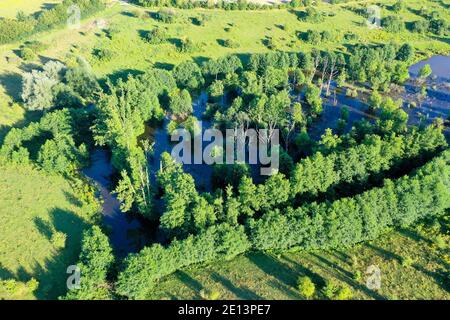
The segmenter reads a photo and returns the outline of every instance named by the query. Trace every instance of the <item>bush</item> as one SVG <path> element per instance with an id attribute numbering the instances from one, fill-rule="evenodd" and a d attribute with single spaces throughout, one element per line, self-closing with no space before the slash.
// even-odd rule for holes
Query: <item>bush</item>
<path id="1" fill-rule="evenodd" d="M 111 60 L 114 54 L 113 55 L 113 51 L 107 48 L 102 47 L 98 47 L 93 49 L 93 54 L 98 60 L 102 61 L 107 62 Z"/>
<path id="2" fill-rule="evenodd" d="M 301 15 L 301 19 L 306 22 L 313 23 L 319 23 L 324 21 L 324 14 L 316 9 L 312 7 L 307 7 L 305 12 Z"/>
<path id="3" fill-rule="evenodd" d="M 443 35 L 447 32 L 448 28 L 448 24 L 446 20 L 444 19 L 432 19 L 429 26 L 429 31 L 437 35 Z"/>
<path id="4" fill-rule="evenodd" d="M 299 293 L 307 299 L 309 299 L 314 295 L 315 291 L 315 286 L 314 284 L 309 277 L 305 276 L 303 276 L 299 278 L 297 282 Z"/>
<path id="5" fill-rule="evenodd" d="M 401 18 L 397 16 L 388 16 L 382 19 L 382 27 L 387 31 L 393 33 L 398 33 L 403 31 L 405 27 L 405 25 Z"/>
<path id="6" fill-rule="evenodd" d="M 239 42 L 232 39 L 227 39 L 223 41 L 223 46 L 229 48 L 236 48 L 240 47 L 240 46 Z"/>
<path id="7" fill-rule="evenodd" d="M 25 61 L 31 61 L 36 59 L 37 57 L 36 55 L 31 48 L 25 47 L 19 51 L 19 56 Z"/>
<path id="8" fill-rule="evenodd" d="M 165 28 L 157 27 L 146 33 L 143 37 L 144 41 L 145 41 L 151 44 L 160 44 L 167 40 L 167 33 Z"/>
<path id="9" fill-rule="evenodd" d="M 164 9 L 160 9 L 156 14 L 156 19 L 161 21 L 165 23 L 173 23 L 176 21 L 177 17 L 177 13 L 175 10 L 166 8 Z"/>
<path id="10" fill-rule="evenodd" d="M 411 31 L 419 33 L 424 34 L 428 31 L 429 27 L 429 22 L 426 20 L 420 20 L 413 22 L 411 26 Z"/>

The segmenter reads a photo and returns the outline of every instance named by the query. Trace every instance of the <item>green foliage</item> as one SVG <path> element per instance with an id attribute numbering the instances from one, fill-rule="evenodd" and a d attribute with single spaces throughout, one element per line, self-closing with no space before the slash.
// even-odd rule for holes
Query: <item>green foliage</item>
<path id="1" fill-rule="evenodd" d="M 143 37 L 144 41 L 145 41 L 151 44 L 160 44 L 166 41 L 167 39 L 167 32 L 165 28 L 159 27 L 157 27 L 145 33 Z"/>
<path id="2" fill-rule="evenodd" d="M 34 60 L 38 57 L 36 55 L 31 48 L 25 47 L 19 51 L 19 56 L 25 61 L 29 61 Z"/>
<path id="3" fill-rule="evenodd" d="M 69 291 L 63 299 L 76 300 L 103 300 L 112 298 L 107 278 L 114 261 L 114 256 L 107 237 L 98 226 L 94 226 L 83 233 L 83 237 L 79 262 L 77 265 L 80 269 L 81 274 L 80 283 L 80 288 L 75 288 Z"/>
<path id="4" fill-rule="evenodd" d="M 243 226 L 236 227 L 232 227 L 226 224 L 221 224 L 213 226 L 197 236 L 190 236 L 183 240 L 175 240 L 169 246 L 165 248 L 158 244 L 143 249 L 140 253 L 129 255 L 125 260 L 123 266 L 123 271 L 119 273 L 118 280 L 116 284 L 116 290 L 118 294 L 135 299 L 140 299 L 144 298 L 149 294 L 156 282 L 163 277 L 183 267 L 198 263 L 202 263 L 216 261 L 222 259 L 230 260 L 239 254 L 244 252 L 250 248 L 250 243 L 246 237 Z"/>
<path id="5" fill-rule="evenodd" d="M 411 31 L 422 34 L 424 34 L 429 30 L 429 26 L 431 24 L 426 20 L 417 20 L 419 21 L 414 21 L 411 26 Z"/>
<path id="6" fill-rule="evenodd" d="M 322 104 L 322 100 L 320 94 L 320 89 L 316 86 L 312 84 L 309 84 L 307 88 L 305 95 L 306 102 L 307 102 L 311 109 L 311 113 L 313 116 L 317 116 L 321 114 L 323 109 Z"/>
<path id="7" fill-rule="evenodd" d="M 301 19 L 306 22 L 313 23 L 319 23 L 324 21 L 324 14 L 313 7 L 307 7 L 305 12 L 301 14 Z"/>
<path id="8" fill-rule="evenodd" d="M 299 277 L 298 282 L 297 280 L 298 289 L 301 295 L 307 299 L 308 299 L 312 298 L 315 292 L 315 286 L 314 284 L 309 277 L 305 276 L 301 276 L 303 277 Z"/>
<path id="9" fill-rule="evenodd" d="M 398 33 L 403 31 L 405 27 L 405 25 L 403 21 L 400 17 L 396 16 L 388 16 L 382 19 L 382 27 L 387 31 L 393 33 Z"/>
<path id="10" fill-rule="evenodd" d="M 438 35 L 443 35 L 447 32 L 448 28 L 448 22 L 444 19 L 434 19 L 430 21 L 429 30 L 432 33 Z"/>
<path id="11" fill-rule="evenodd" d="M 411 60 L 414 56 L 414 48 L 408 43 L 406 43 L 402 45 L 397 52 L 397 59 L 401 61 L 407 61 Z"/>
<path id="12" fill-rule="evenodd" d="M 103 62 L 107 62 L 111 60 L 114 54 L 114 52 L 108 48 L 102 47 L 97 47 L 93 49 L 92 53 L 98 60 Z"/>
<path id="13" fill-rule="evenodd" d="M 186 61 L 178 65 L 173 69 L 172 73 L 179 87 L 184 88 L 191 89 L 189 90 L 197 89 L 203 85 L 204 81 L 200 67 L 194 62 L 190 61 Z"/>
<path id="14" fill-rule="evenodd" d="M 66 23 L 67 19 L 67 13 L 71 5 L 77 5 L 81 13 L 81 18 L 87 17 L 105 8 L 103 1 L 99 0 L 73 0 L 69 1 L 64 1 L 55 5 L 55 6 L 50 9 L 39 12 L 39 14 L 32 14 L 27 16 L 19 13 L 16 19 L 0 19 L 0 44 L 4 44 L 20 40 L 32 34 L 60 26 Z"/>
<path id="15" fill-rule="evenodd" d="M 165 23 L 173 23 L 176 21 L 177 17 L 177 13 L 176 11 L 172 9 L 168 9 L 164 8 L 165 9 L 161 9 L 156 13 L 155 18 Z"/>
<path id="16" fill-rule="evenodd" d="M 190 92 L 185 89 L 182 90 L 176 89 L 169 93 L 169 109 L 174 115 L 184 117 L 192 113 L 193 110 L 191 97 L 189 93 Z"/>
<path id="17" fill-rule="evenodd" d="M 224 40 L 223 41 L 223 46 L 229 48 L 239 48 L 240 46 L 239 42 L 235 40 L 231 39 L 226 39 Z"/>
<path id="18" fill-rule="evenodd" d="M 386 180 L 382 187 L 369 190 L 352 198 L 343 198 L 330 203 L 313 203 L 294 209 L 287 208 L 282 215 L 275 212 L 268 213 L 260 219 L 250 221 L 250 237 L 255 248 L 262 249 L 285 249 L 295 245 L 305 250 L 321 248 L 333 248 L 345 246 L 359 242 L 373 239 L 390 228 L 396 226 L 406 226 L 422 218 L 439 214 L 449 206 L 449 152 L 445 151 L 442 155 L 420 168 L 410 176 L 406 176 L 394 181 Z"/>
<path id="19" fill-rule="evenodd" d="M 85 162 L 87 158 L 87 151 L 84 144 L 76 145 L 71 127 L 75 117 L 74 113 L 67 109 L 63 109 L 48 113 L 42 117 L 38 123 L 32 123 L 28 126 L 22 129 L 12 129 L 5 138 L 4 142 L 0 150 L 0 155 L 9 161 L 15 163 L 26 163 L 30 161 L 30 149 L 25 148 L 24 144 L 28 141 L 32 141 L 39 138 L 46 138 L 33 145 L 34 150 L 38 150 L 37 155 L 33 155 L 37 160 L 36 162 L 44 171 L 65 174 L 71 174 L 76 168 L 80 168 Z"/>
<path id="20" fill-rule="evenodd" d="M 419 78 L 424 79 L 428 77 L 432 74 L 432 70 L 429 64 L 425 64 L 419 71 L 418 74 Z"/>

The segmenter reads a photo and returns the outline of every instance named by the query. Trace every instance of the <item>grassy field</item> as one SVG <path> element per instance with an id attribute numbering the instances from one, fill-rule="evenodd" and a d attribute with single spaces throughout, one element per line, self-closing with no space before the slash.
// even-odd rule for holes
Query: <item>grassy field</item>
<path id="1" fill-rule="evenodd" d="M 178 16 L 175 23 L 167 24 L 156 21 L 153 17 L 155 12 L 134 6 L 111 3 L 106 10 L 83 22 L 80 30 L 76 31 L 65 29 L 52 31 L 36 35 L 31 38 L 49 45 L 49 48 L 41 53 L 37 61 L 23 61 L 15 54 L 22 43 L 0 46 L 0 140 L 8 128 L 13 125 L 19 125 L 27 121 L 27 116 L 16 103 L 20 103 L 21 75 L 24 71 L 37 67 L 50 59 L 66 61 L 69 54 L 84 56 L 91 64 L 98 77 L 116 77 L 141 72 L 150 66 L 170 67 L 184 60 L 191 59 L 198 61 L 231 53 L 240 53 L 244 58 L 247 53 L 270 51 L 265 44 L 268 39 L 273 39 L 277 45 L 276 49 L 289 51 L 310 50 L 315 46 L 302 41 L 298 36 L 309 29 L 333 31 L 336 41 L 321 44 L 320 48 L 335 48 L 346 52 L 348 43 L 380 43 L 393 42 L 402 43 L 407 41 L 414 45 L 421 53 L 450 53 L 450 46 L 448 38 L 429 37 L 408 32 L 390 33 L 376 29 L 371 30 L 366 27 L 364 18 L 345 8 L 345 5 L 335 6 L 323 3 L 318 8 L 331 16 L 326 17 L 324 23 L 314 24 L 301 21 L 295 12 L 284 10 L 254 11 L 194 10 L 177 10 Z M 405 23 L 422 19 L 414 13 L 426 3 L 428 7 L 444 13 L 446 18 L 450 17 L 437 2 L 413 0 L 408 2 L 408 9 L 401 13 Z M 157 25 L 167 28 L 169 39 L 166 43 L 159 45 L 151 45 L 141 40 L 141 35 Z M 194 52 L 182 53 L 177 48 L 181 39 L 188 37 L 199 47 Z M 112 58 L 106 61 L 99 61 L 93 54 L 93 48 L 106 48 L 112 52 Z M 98 21 L 121 30 L 111 38 L 97 25 Z M 222 44 L 225 39 L 232 39 L 240 43 L 238 48 L 226 48 Z M 202 26 L 196 25 L 193 19 L 203 15 L 208 16 L 208 21 Z M 351 32 L 358 36 L 359 40 L 351 42 L 345 40 L 344 35 Z M 384 8 L 381 14 L 385 15 L 393 13 Z"/>
<path id="2" fill-rule="evenodd" d="M 154 11 L 113 2 L 107 9 L 93 17 L 83 21 L 80 30 L 59 29 L 31 36 L 30 40 L 38 40 L 48 45 L 35 61 L 22 61 L 16 54 L 23 42 L 0 46 L 0 142 L 10 127 L 23 125 L 36 118 L 36 114 L 25 112 L 20 100 L 22 74 L 52 59 L 68 62 L 74 56 L 83 56 L 88 60 L 98 78 L 117 77 L 141 72 L 150 66 L 169 67 L 188 59 L 200 61 L 233 53 L 245 54 L 270 51 L 265 44 L 268 39 L 273 39 L 279 50 L 294 51 L 309 50 L 318 46 L 304 43 L 298 35 L 310 29 L 333 31 L 337 41 L 324 43 L 320 47 L 347 51 L 349 44 L 366 43 L 409 42 L 418 49 L 418 57 L 433 53 L 450 53 L 449 38 L 429 37 L 407 32 L 393 34 L 380 30 L 368 30 L 364 18 L 341 6 L 320 5 L 319 9 L 331 14 L 321 24 L 310 24 L 299 20 L 295 12 L 284 10 L 257 11 L 179 10 L 177 20 L 174 24 L 163 24 L 153 19 Z M 362 245 L 344 252 L 267 254 L 252 253 L 234 260 L 203 268 L 185 270 L 168 277 L 158 285 L 151 298 L 200 298 L 199 294 L 202 289 L 219 291 L 222 298 L 289 299 L 301 298 L 295 288 L 297 278 L 301 275 L 310 275 L 320 290 L 325 280 L 331 278 L 348 285 L 353 289 L 355 298 L 431 298 L 450 299 L 441 276 L 442 270 L 448 270 L 450 258 L 426 236 L 414 230 L 406 230 L 388 235 L 372 243 Z M 0 279 L 15 279 L 24 283 L 34 277 L 40 283 L 34 295 L 19 287 L 13 298 L 55 298 L 64 292 L 67 266 L 77 260 L 81 232 L 87 225 L 82 209 L 67 181 L 62 178 L 50 177 L 28 168 L 1 167 L 0 176 Z M 18 9 L 30 14 L 55 1 L 22 1 L 0 0 L 0 17 L 14 17 Z M 412 0 L 407 2 L 409 9 L 401 14 L 406 22 L 422 19 L 413 12 L 425 4 L 443 13 L 448 21 L 450 14 L 444 11 L 438 2 Z M 365 287 L 365 270 L 372 264 L 379 266 L 382 273 L 382 286 L 380 291 L 374 292 Z M 150 45 L 142 40 L 141 35 L 158 25 L 166 28 L 170 39 L 162 45 Z M 178 51 L 179 42 L 187 36 L 199 47 L 193 53 L 182 53 Z M 107 48 L 113 53 L 108 61 L 99 61 L 93 54 L 94 48 Z M 98 22 L 120 29 L 118 33 L 109 38 Z M 232 39 L 240 43 L 238 48 L 226 48 L 222 44 L 225 39 Z M 205 14 L 209 18 L 204 26 L 197 26 L 192 20 Z M 351 32 L 360 39 L 349 43 L 343 36 Z M 9 292 L 2 291 L 0 285 L 0 299 L 11 296 Z M 402 262 L 408 257 L 414 260 L 411 267 Z M 382 14 L 393 14 L 384 9 Z M 318 292 L 316 299 L 323 296 Z"/>
<path id="3" fill-rule="evenodd" d="M 25 296 L 11 294 L 17 298 L 54 298 L 65 292 L 66 280 L 67 276 L 66 272 L 67 266 L 77 261 L 79 251 L 81 232 L 87 225 L 82 206 L 78 201 L 67 181 L 60 177 L 50 177 L 33 169 L 25 167 L 0 167 L 0 221 L 1 228 L 0 239 L 0 280 L 11 279 L 24 282 L 34 278 L 40 283 L 33 297 L 28 292 Z M 0 289 L 0 299 L 6 298 L 5 293 Z"/>
<path id="4" fill-rule="evenodd" d="M 0 0 L 0 17 L 11 18 L 16 17 L 17 12 L 20 11 L 24 12 L 25 14 L 29 14 L 34 13 L 41 10 L 49 9 L 55 4 L 62 2 L 62 0 Z"/>
<path id="5" fill-rule="evenodd" d="M 325 299 L 322 291 L 326 280 L 331 280 L 339 284 L 348 286 L 352 290 L 354 299 L 450 299 L 448 273 L 450 269 L 449 236 L 437 247 L 434 236 L 438 230 L 429 227 L 419 232 L 417 228 L 393 232 L 375 241 L 359 245 L 353 248 L 338 251 L 305 253 L 296 252 L 280 254 L 260 253 L 253 253 L 238 257 L 232 261 L 218 263 L 202 268 L 193 268 L 180 271 L 168 277 L 156 286 L 150 299 L 202 299 L 201 292 L 219 292 L 222 299 L 303 299 L 296 287 L 298 277 L 308 275 L 316 285 L 316 293 L 313 299 Z M 379 290 L 370 290 L 365 283 L 373 273 L 365 273 L 372 264 L 380 269 L 381 286 Z"/>

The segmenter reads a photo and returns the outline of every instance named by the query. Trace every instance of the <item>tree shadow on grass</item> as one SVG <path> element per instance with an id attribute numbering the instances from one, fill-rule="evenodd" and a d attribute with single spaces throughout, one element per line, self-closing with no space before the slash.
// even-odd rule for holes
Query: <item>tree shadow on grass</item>
<path id="1" fill-rule="evenodd" d="M 0 85 L 4 88 L 7 95 L 11 97 L 12 97 L 13 100 L 18 101 L 21 99 L 22 78 L 20 74 L 19 73 L 11 72 L 7 72 L 0 74 Z"/>
<path id="2" fill-rule="evenodd" d="M 252 291 L 246 287 L 238 287 L 231 282 L 230 280 L 219 274 L 215 272 L 211 273 L 211 278 L 222 285 L 228 290 L 238 297 L 240 299 L 260 300 L 263 299 L 263 298 Z"/>
<path id="3" fill-rule="evenodd" d="M 366 243 L 365 246 L 369 248 L 379 255 L 385 259 L 391 260 L 395 260 L 400 263 L 403 261 L 402 257 L 392 252 L 386 250 L 382 248 L 369 243 Z"/>
<path id="4" fill-rule="evenodd" d="M 299 298 L 299 296 L 293 288 L 295 288 L 297 284 L 298 276 L 297 272 L 278 259 L 267 253 L 256 253 L 248 255 L 249 260 L 250 260 L 260 269 L 267 274 L 275 278 L 277 281 L 271 281 L 270 283 L 272 287 L 279 290 L 283 292 L 287 295 L 294 298 Z"/>
<path id="5" fill-rule="evenodd" d="M 364 293 L 368 296 L 378 300 L 386 300 L 386 298 L 375 291 L 371 290 L 366 286 L 358 282 L 353 278 L 353 274 L 339 266 L 335 263 L 315 253 L 311 253 L 310 256 L 314 258 L 310 260 L 310 261 L 329 273 L 335 278 L 341 281 L 346 283 L 352 287 Z"/>
<path id="6" fill-rule="evenodd" d="M 111 82 L 114 86 L 120 80 L 126 80 L 131 74 L 131 76 L 135 76 L 145 73 L 141 70 L 133 69 L 121 69 L 107 75 L 106 77 L 99 80 L 99 82 L 102 88 L 106 88 L 106 86 L 107 80 L 112 81 Z"/>
<path id="7" fill-rule="evenodd" d="M 81 218 L 69 210 L 56 208 L 51 211 L 50 215 L 51 223 L 56 231 L 66 234 L 66 243 L 64 248 L 55 250 L 54 254 L 45 259 L 43 263 L 34 263 L 33 271 L 29 273 L 29 277 L 34 277 L 40 282 L 35 294 L 38 299 L 55 299 L 60 296 L 65 294 L 67 289 L 66 282 L 68 274 L 66 273 L 67 267 L 77 263 L 80 250 L 82 233 L 89 225 Z M 39 227 L 38 230 L 43 231 Z"/>
<path id="8" fill-rule="evenodd" d="M 202 289 L 203 289 L 203 285 L 197 280 L 192 277 L 187 273 L 183 271 L 179 270 L 175 272 L 175 276 L 189 288 L 193 291 L 195 292 L 195 298 L 197 299 L 201 299 L 201 298 L 199 294 Z"/>
<path id="9" fill-rule="evenodd" d="M 39 233 L 43 235 L 46 239 L 50 241 L 52 237 L 53 233 L 53 231 L 52 226 L 50 222 L 43 219 L 39 217 L 34 217 L 33 221 Z"/>
<path id="10" fill-rule="evenodd" d="M 14 272 L 13 274 L 10 270 L 3 266 L 1 262 L 0 263 L 0 280 L 4 280 L 14 278 Z"/>
<path id="11" fill-rule="evenodd" d="M 397 231 L 402 235 L 411 239 L 415 241 L 423 241 L 427 243 L 427 244 L 431 244 L 432 242 L 431 240 L 421 235 L 417 232 L 415 230 L 409 229 L 401 229 Z"/>

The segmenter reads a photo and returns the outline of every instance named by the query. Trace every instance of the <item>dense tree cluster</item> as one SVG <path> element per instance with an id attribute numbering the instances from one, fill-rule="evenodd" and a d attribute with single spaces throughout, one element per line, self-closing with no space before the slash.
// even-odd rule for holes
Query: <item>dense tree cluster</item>
<path id="1" fill-rule="evenodd" d="M 39 122 L 32 123 L 23 129 L 13 128 L 6 136 L 0 151 L 0 160 L 7 161 L 19 164 L 28 163 L 33 160 L 43 169 L 48 172 L 53 173 L 68 174 L 80 167 L 87 161 L 87 148 L 84 142 L 77 135 L 80 133 L 75 131 L 77 121 L 85 121 L 87 115 L 85 111 L 81 110 L 74 110 L 64 109 L 48 113 L 41 118 Z"/>
<path id="2" fill-rule="evenodd" d="M 23 75 L 22 95 L 21 96 L 27 110 L 46 110 L 55 107 L 76 107 L 93 102 L 96 98 L 100 90 L 99 85 L 88 64 L 83 58 L 77 58 L 73 65 L 68 67 L 61 63 L 56 61 L 50 61 L 45 64 L 41 70 L 33 70 Z"/>

